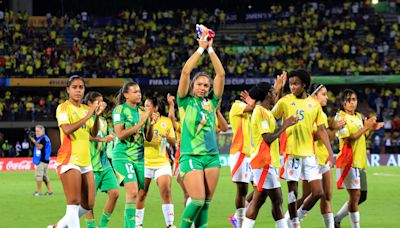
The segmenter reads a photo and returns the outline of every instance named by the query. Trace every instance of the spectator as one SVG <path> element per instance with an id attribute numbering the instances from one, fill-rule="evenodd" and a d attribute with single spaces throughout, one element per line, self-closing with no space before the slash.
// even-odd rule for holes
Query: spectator
<path id="1" fill-rule="evenodd" d="M 41 196 L 42 182 L 46 183 L 47 191 L 44 195 L 54 195 L 50 185 L 50 180 L 47 173 L 48 166 L 52 149 L 50 140 L 46 134 L 45 136 L 45 128 L 41 125 L 36 125 L 35 130 L 36 138 L 30 137 L 30 140 L 34 143 L 33 162 L 36 166 L 35 179 L 36 179 L 37 187 L 36 191 L 32 194 L 35 196 Z"/>
<path id="2" fill-rule="evenodd" d="M 22 149 L 21 145 L 19 141 L 17 141 L 15 147 L 17 157 L 18 156 L 22 156 L 21 152 L 22 150 Z"/>
<path id="3" fill-rule="evenodd" d="M 9 157 L 16 157 L 16 150 L 14 146 L 15 145 L 9 144 Z"/>
<path id="4" fill-rule="evenodd" d="M 4 157 L 8 157 L 9 155 L 10 146 L 7 139 L 5 139 L 3 145 L 2 143 L 2 148 L 4 155 Z"/>
<path id="5" fill-rule="evenodd" d="M 24 157 L 28 157 L 29 155 L 29 151 L 30 145 L 26 138 L 25 138 L 23 142 L 22 143 L 22 152 L 21 156 Z"/>

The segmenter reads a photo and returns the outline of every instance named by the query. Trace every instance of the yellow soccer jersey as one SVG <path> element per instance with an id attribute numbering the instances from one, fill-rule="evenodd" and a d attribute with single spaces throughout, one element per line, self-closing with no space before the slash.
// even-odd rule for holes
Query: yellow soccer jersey
<path id="1" fill-rule="evenodd" d="M 177 142 L 180 142 L 181 138 L 182 128 L 181 130 L 182 125 L 181 127 L 181 123 L 180 121 L 176 121 L 177 128 L 175 134 L 176 132 L 176 136 Z"/>
<path id="2" fill-rule="evenodd" d="M 313 129 L 314 121 L 318 127 L 319 126 L 324 124 L 324 120 L 322 115 L 323 111 L 319 103 L 313 98 L 309 96 L 305 99 L 300 99 L 296 98 L 293 94 L 289 94 L 279 100 L 272 110 L 272 112 L 276 119 L 283 119 L 287 118 L 291 116 L 296 116 L 300 119 L 296 124 L 286 129 L 286 137 L 287 142 L 286 147 L 283 152 L 290 155 L 303 157 L 306 156 L 310 156 L 314 154 L 314 148 Z"/>
<path id="3" fill-rule="evenodd" d="M 175 138 L 175 134 L 171 120 L 167 117 L 161 116 L 157 123 L 153 127 L 153 138 L 151 142 L 145 141 L 144 144 L 145 163 L 145 167 L 152 168 L 159 168 L 163 166 L 170 165 L 169 160 L 166 149 L 168 143 L 165 138 L 161 137 L 164 135 Z"/>
<path id="4" fill-rule="evenodd" d="M 326 161 L 329 156 L 329 153 L 326 147 L 321 140 L 317 140 L 319 141 L 315 141 L 314 147 L 315 149 L 315 153 L 317 157 L 319 166 L 320 165 L 325 165 Z M 324 124 L 327 129 L 329 127 L 327 115 L 323 112 L 322 111 L 322 115 L 324 120 Z M 317 127 L 315 123 L 314 125 L 314 132 L 316 132 L 318 128 Z"/>
<path id="5" fill-rule="evenodd" d="M 65 135 L 60 126 L 60 131 L 61 145 L 57 155 L 57 162 L 62 164 L 66 164 L 71 163 L 80 166 L 91 166 L 90 145 L 90 129 L 93 127 L 94 121 L 91 117 L 84 125 L 69 135 Z M 57 107 L 56 116 L 58 122 L 58 126 L 65 124 L 70 124 L 75 123 L 82 119 L 87 115 L 89 107 L 82 104 L 78 107 L 74 106 L 71 102 L 66 101 Z"/>
<path id="6" fill-rule="evenodd" d="M 346 121 L 346 124 L 344 128 L 340 130 L 338 135 L 339 139 L 340 148 L 340 152 L 338 155 L 339 158 L 342 154 L 342 150 L 344 143 L 343 139 L 348 137 L 356 133 L 364 127 L 362 119 L 361 114 L 357 113 L 354 115 L 350 115 L 342 111 L 339 113 L 340 117 Z M 355 168 L 367 168 L 366 142 L 366 138 L 364 133 L 360 138 L 352 142 L 350 146 L 351 146 L 353 156 L 352 167 Z"/>
<path id="7" fill-rule="evenodd" d="M 232 106 L 229 113 L 229 118 L 233 133 L 232 143 L 231 145 L 230 154 L 234 154 L 238 152 L 244 153 L 248 156 L 250 155 L 251 149 L 250 123 L 251 113 L 247 112 L 246 114 L 244 111 L 247 105 L 245 102 L 239 101 L 235 101 Z"/>
<path id="8" fill-rule="evenodd" d="M 253 169 L 264 168 L 268 164 L 274 167 L 278 168 L 280 167 L 279 146 L 279 137 L 269 145 L 264 141 L 262 135 L 265 133 L 274 133 L 276 128 L 276 121 L 271 111 L 270 111 L 259 105 L 257 105 L 253 111 L 251 119 L 251 130 L 252 128 L 251 136 L 254 143 L 254 147 L 252 148 L 250 164 Z"/>

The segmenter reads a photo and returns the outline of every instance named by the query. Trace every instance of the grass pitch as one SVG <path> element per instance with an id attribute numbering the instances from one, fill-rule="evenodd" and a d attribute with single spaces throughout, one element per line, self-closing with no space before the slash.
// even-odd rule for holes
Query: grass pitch
<path id="1" fill-rule="evenodd" d="M 31 195 L 35 190 L 34 171 L 29 172 L 0 172 L 0 215 L 1 227 L 19 227 L 42 228 L 57 221 L 64 215 L 66 203 L 60 180 L 54 171 L 50 171 L 51 185 L 56 195 L 35 197 Z M 397 217 L 400 210 L 400 198 L 398 193 L 400 186 L 400 167 L 369 167 L 367 171 L 368 175 L 368 199 L 360 208 L 362 227 L 398 227 Z M 230 178 L 229 168 L 225 167 L 221 171 L 221 175 L 214 199 L 211 205 L 209 213 L 209 227 L 231 227 L 227 219 L 234 211 L 234 198 L 236 189 Z M 165 227 L 164 220 L 161 209 L 161 201 L 156 184 L 152 182 L 147 200 L 144 221 L 144 226 L 149 228 L 158 227 Z M 120 196 L 115 210 L 110 220 L 109 227 L 123 227 L 125 190 L 120 187 Z M 183 196 L 178 184 L 174 180 L 172 190 L 175 207 L 175 224 L 179 227 L 183 209 Z M 275 227 L 270 210 L 270 203 L 268 199 L 257 217 L 256 227 Z M 302 227 L 308 227 L 312 228 L 323 227 L 323 222 L 319 210 L 319 202 L 302 223 Z M 335 213 L 348 198 L 346 190 L 340 190 L 335 189 L 333 195 L 333 208 Z M 96 225 L 107 197 L 104 193 L 98 192 L 95 204 Z M 286 210 L 287 190 L 285 181 L 281 181 L 284 200 L 284 210 Z M 345 218 L 342 223 L 342 227 L 350 227 L 349 219 Z M 81 226 L 86 227 L 84 219 L 81 219 Z M 45 185 L 42 190 L 45 192 Z"/>

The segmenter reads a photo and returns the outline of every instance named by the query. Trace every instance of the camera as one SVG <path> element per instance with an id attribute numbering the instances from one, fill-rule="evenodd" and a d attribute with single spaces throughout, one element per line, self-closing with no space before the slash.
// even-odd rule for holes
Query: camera
<path id="1" fill-rule="evenodd" d="M 33 132 L 30 128 L 26 128 L 24 129 L 26 134 L 26 136 L 27 134 L 29 138 L 30 137 L 35 138 L 35 134 L 36 134 L 34 130 Z"/>

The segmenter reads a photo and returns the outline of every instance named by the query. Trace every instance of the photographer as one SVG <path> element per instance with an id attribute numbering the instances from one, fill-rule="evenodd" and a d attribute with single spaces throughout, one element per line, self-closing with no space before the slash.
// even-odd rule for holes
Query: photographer
<path id="1" fill-rule="evenodd" d="M 36 166 L 35 177 L 37 185 L 37 188 L 33 195 L 36 196 L 40 196 L 41 194 L 42 181 L 46 183 L 47 191 L 44 195 L 53 195 L 53 192 L 50 186 L 50 181 L 48 176 L 47 171 L 48 166 L 52 149 L 50 140 L 46 134 L 45 136 L 45 128 L 41 125 L 36 125 L 35 129 L 36 139 L 30 136 L 30 140 L 34 143 L 33 162 Z"/>

